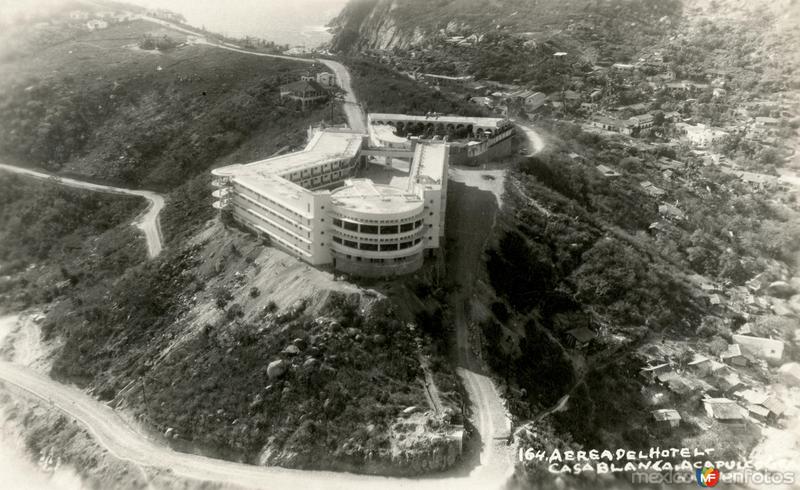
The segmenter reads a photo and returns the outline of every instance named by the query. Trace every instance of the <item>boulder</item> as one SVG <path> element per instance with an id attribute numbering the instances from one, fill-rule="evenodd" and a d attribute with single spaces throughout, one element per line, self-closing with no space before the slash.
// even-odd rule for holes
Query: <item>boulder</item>
<path id="1" fill-rule="evenodd" d="M 267 374 L 270 379 L 277 379 L 285 373 L 286 369 L 286 362 L 282 360 L 277 360 L 269 363 L 267 369 Z"/>
<path id="2" fill-rule="evenodd" d="M 257 394 L 253 399 L 250 404 L 249 406 L 251 409 L 255 409 L 260 407 L 263 403 L 263 398 L 261 394 Z"/>
<path id="3" fill-rule="evenodd" d="M 284 348 L 282 352 L 287 355 L 291 355 L 292 356 L 300 354 L 300 350 L 296 345 L 292 344 Z"/>
<path id="4" fill-rule="evenodd" d="M 800 315 L 800 294 L 796 294 L 789 299 L 787 303 L 787 306 L 791 309 L 797 314 Z"/>
<path id="5" fill-rule="evenodd" d="M 780 375 L 785 385 L 790 386 L 800 386 L 800 363 L 794 362 L 790 362 L 782 365 L 779 370 Z"/>
<path id="6" fill-rule="evenodd" d="M 787 302 L 781 299 L 773 298 L 771 302 L 771 310 L 775 315 L 789 317 L 794 315 L 793 310 L 789 307 Z"/>
<path id="7" fill-rule="evenodd" d="M 415 413 L 418 409 L 418 407 L 416 406 L 410 406 L 406 408 L 400 412 L 404 415 L 409 415 Z"/>
<path id="8" fill-rule="evenodd" d="M 295 338 L 292 343 L 296 346 L 301 350 L 305 350 L 307 347 L 307 343 L 304 339 L 300 338 Z"/>
<path id="9" fill-rule="evenodd" d="M 796 292 L 795 288 L 786 281 L 775 281 L 770 283 L 766 291 L 768 295 L 777 297 L 782 298 L 788 298 L 794 295 Z"/>

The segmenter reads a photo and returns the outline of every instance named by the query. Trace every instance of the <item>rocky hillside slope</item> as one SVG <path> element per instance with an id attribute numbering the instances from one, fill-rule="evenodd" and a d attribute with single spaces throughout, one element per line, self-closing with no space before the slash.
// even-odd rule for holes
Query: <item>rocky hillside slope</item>
<path id="1" fill-rule="evenodd" d="M 581 0 L 493 0 L 488 2 L 476 0 L 352 0 L 331 24 L 334 35 L 332 46 L 334 50 L 351 52 L 366 49 L 407 49 L 413 47 L 425 47 L 438 38 L 453 36 L 484 36 L 488 34 L 525 38 L 539 44 L 554 40 L 562 44 L 585 49 L 601 38 L 606 41 L 609 56 L 615 49 L 626 53 L 649 36 L 659 33 L 681 16 L 681 2 L 677 0 L 662 1 L 640 0 L 589 1 Z"/>
<path id="2" fill-rule="evenodd" d="M 488 2 L 473 0 L 352 0 L 330 24 L 334 35 L 331 45 L 332 50 L 354 54 L 374 50 L 391 50 L 398 56 L 413 60 L 422 70 L 446 75 L 471 74 L 477 77 L 502 81 L 532 82 L 544 89 L 550 88 L 542 72 L 555 73 L 560 65 L 552 65 L 552 53 L 567 51 L 569 65 L 580 72 L 599 62 L 632 62 L 659 52 L 665 60 L 682 67 L 684 77 L 708 69 L 743 71 L 757 81 L 769 79 L 778 87 L 790 82 L 799 57 L 800 4 L 791 0 L 771 2 L 760 0 L 671 0 L 662 2 L 649 0 L 495 0 Z"/>

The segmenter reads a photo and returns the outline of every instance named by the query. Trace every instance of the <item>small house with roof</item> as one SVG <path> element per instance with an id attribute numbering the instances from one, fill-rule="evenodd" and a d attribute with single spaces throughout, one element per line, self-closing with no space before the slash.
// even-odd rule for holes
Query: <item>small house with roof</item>
<path id="1" fill-rule="evenodd" d="M 746 415 L 745 410 L 734 401 L 727 398 L 707 398 L 702 400 L 707 416 L 711 418 L 727 424 L 743 424 Z"/>
<path id="2" fill-rule="evenodd" d="M 575 348 L 582 349 L 588 346 L 597 336 L 597 334 L 586 327 L 580 327 L 567 331 L 567 340 L 568 344 Z"/>
<path id="3" fill-rule="evenodd" d="M 671 409 L 659 409 L 651 412 L 657 426 L 662 429 L 669 429 L 678 427 L 681 420 L 681 416 L 677 410 Z"/>
<path id="4" fill-rule="evenodd" d="M 328 91 L 314 80 L 302 79 L 298 81 L 280 86 L 280 96 L 281 100 L 289 99 L 290 100 L 299 101 L 305 109 L 307 104 L 310 104 L 326 100 L 329 96 Z"/>

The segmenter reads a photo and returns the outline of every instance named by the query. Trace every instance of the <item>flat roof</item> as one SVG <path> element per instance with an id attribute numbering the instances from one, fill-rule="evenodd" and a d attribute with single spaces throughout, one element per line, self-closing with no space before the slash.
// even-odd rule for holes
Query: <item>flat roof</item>
<path id="1" fill-rule="evenodd" d="M 310 216 L 307 206 L 309 195 L 315 192 L 289 180 L 290 174 L 338 160 L 350 161 L 358 155 L 364 143 L 365 135 L 337 128 L 330 128 L 314 133 L 304 149 L 296 152 L 265 159 L 246 164 L 236 164 L 213 169 L 212 174 L 219 177 L 230 177 L 238 184 L 259 194 L 269 196 L 300 215 Z M 344 187 L 333 190 L 331 196 L 337 205 L 364 212 L 395 213 L 417 208 L 422 199 L 421 189 L 417 185 L 442 185 L 446 166 L 447 146 L 445 142 L 417 143 L 407 177 L 392 177 L 389 185 L 379 185 L 367 179 L 348 180 Z M 396 136 L 391 128 L 371 128 L 372 136 L 379 134 L 382 141 L 408 143 L 407 139 Z"/>
<path id="2" fill-rule="evenodd" d="M 507 124 L 506 119 L 502 118 L 474 117 L 438 115 L 424 116 L 426 115 L 411 115 L 380 113 L 372 113 L 368 115 L 369 121 L 380 120 L 397 120 L 421 122 L 446 122 L 469 125 L 470 124 L 483 127 L 492 127 L 499 128 Z"/>
<path id="3" fill-rule="evenodd" d="M 374 184 L 370 179 L 349 179 L 345 181 L 345 186 L 333 191 L 331 195 L 331 204 L 343 208 L 361 212 L 381 214 L 412 211 L 420 206 L 422 199 L 418 194 L 392 186 Z"/>
<path id="4" fill-rule="evenodd" d="M 387 125 L 382 125 L 370 124 L 369 127 L 371 134 L 378 141 L 373 141 L 374 146 L 381 146 L 376 143 L 383 142 L 394 144 L 399 144 L 410 145 L 409 139 L 395 135 L 395 128 Z"/>
<path id="5" fill-rule="evenodd" d="M 421 144 L 416 146 L 414 157 L 410 173 L 410 182 L 409 187 L 415 183 L 426 185 L 430 185 L 441 184 L 444 177 L 444 166 L 447 155 L 447 147 L 445 143 L 432 143 L 428 144 Z"/>
<path id="6" fill-rule="evenodd" d="M 256 177 L 266 177 L 270 175 L 282 175 L 330 161 L 354 158 L 359 151 L 362 141 L 362 134 L 334 129 L 327 129 L 315 133 L 303 150 L 273 157 L 246 164 L 237 164 L 215 169 L 211 172 L 217 176 Z"/>
<path id="7" fill-rule="evenodd" d="M 280 176 L 337 160 L 349 160 L 356 156 L 361 147 L 363 135 L 338 129 L 327 129 L 315 133 L 304 149 L 300 151 L 261 160 L 247 164 L 235 164 L 211 170 L 213 175 L 233 177 L 239 183 L 261 194 L 273 196 L 280 199 L 291 207 L 292 201 L 298 201 L 294 210 L 302 214 L 307 214 L 301 201 L 304 194 L 310 191 Z"/>

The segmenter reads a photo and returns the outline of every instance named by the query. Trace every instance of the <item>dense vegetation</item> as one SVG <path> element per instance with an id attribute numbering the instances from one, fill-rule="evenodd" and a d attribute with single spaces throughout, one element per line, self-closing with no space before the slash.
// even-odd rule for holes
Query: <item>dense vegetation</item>
<path id="1" fill-rule="evenodd" d="M 241 147 L 259 147 L 259 156 L 268 155 L 285 146 L 303 143 L 308 122 L 325 118 L 329 111 L 319 110 L 305 114 L 292 105 L 279 102 L 278 85 L 298 79 L 310 66 L 302 63 L 244 55 L 205 46 L 182 44 L 166 52 L 148 53 L 133 48 L 143 36 L 149 39 L 177 39 L 178 34 L 143 21 L 134 21 L 93 32 L 75 30 L 74 36 L 55 45 L 42 45 L 40 38 L 18 49 L 23 53 L 35 46 L 38 52 L 31 63 L 28 57 L 15 58 L 2 65 L 7 72 L 0 95 L 0 154 L 20 162 L 54 171 L 60 170 L 133 186 L 168 189 L 205 170 Z"/>
<path id="2" fill-rule="evenodd" d="M 0 304 L 19 307 L 51 301 L 66 291 L 88 286 L 116 276 L 145 257 L 145 247 L 138 230 L 129 225 L 146 205 L 140 198 L 99 193 L 74 189 L 46 181 L 41 181 L 0 172 L 0 276 Z"/>
<path id="3" fill-rule="evenodd" d="M 708 309 L 688 276 L 699 275 L 711 282 L 740 284 L 771 266 L 776 260 L 792 262 L 800 242 L 797 214 L 768 198 L 768 190 L 755 188 L 712 166 L 706 166 L 686 149 L 653 147 L 646 152 L 586 133 L 564 122 L 552 125 L 547 149 L 535 157 L 523 159 L 513 175 L 495 244 L 488 252 L 487 272 L 501 301 L 492 307 L 496 319 L 483 325 L 491 362 L 498 374 L 511 377 L 524 392 L 512 397 L 511 409 L 525 420 L 570 393 L 569 409 L 554 416 L 552 425 L 561 438 L 591 447 L 606 446 L 644 447 L 667 440 L 646 424 L 648 410 L 640 394 L 641 384 L 636 375 L 642 363 L 634 353 L 636 346 L 663 336 L 681 338 L 696 335 L 724 343 L 712 322 L 701 321 Z M 588 349 L 585 363 L 575 364 L 565 348 L 571 342 L 566 332 L 579 326 L 606 333 L 605 341 Z M 498 340 L 507 335 L 497 322 L 506 323 L 509 316 L 524 319 L 524 337 L 516 353 Z M 666 156 L 684 163 L 672 175 L 663 173 L 658 159 Z M 662 198 L 649 197 L 639 184 L 648 180 L 667 192 Z M 594 167 L 600 163 L 624 172 L 619 178 L 604 178 Z M 684 213 L 679 216 L 661 213 L 658 206 L 664 202 L 672 203 Z M 526 353 L 534 338 L 538 352 Z M 609 332 L 618 336 L 608 341 Z"/>
<path id="4" fill-rule="evenodd" d="M 633 60 L 642 46 L 651 45 L 662 37 L 680 17 L 682 10 L 681 1 L 644 1 L 616 0 L 608 2 L 595 2 L 552 0 L 505 0 L 491 4 L 478 0 L 409 0 L 393 3 L 375 0 L 357 0 L 349 3 L 334 22 L 333 50 L 352 52 L 387 44 L 386 32 L 392 25 L 391 50 L 415 50 L 428 61 L 423 71 L 453 75 L 459 70 L 478 77 L 507 82 L 521 80 L 532 83 L 547 91 L 559 88 L 563 80 L 561 73 L 576 69 L 581 58 L 595 63 L 598 59 Z M 464 46 L 454 46 L 444 41 L 448 36 L 482 36 L 480 42 Z M 565 50 L 570 54 L 568 62 L 553 60 L 552 53 Z M 420 42 L 419 33 L 425 37 Z"/>
<path id="5" fill-rule="evenodd" d="M 678 68 L 682 76 L 698 80 L 711 70 L 726 75 L 738 88 L 763 95 L 781 90 L 798 88 L 797 70 L 800 66 L 800 57 L 796 49 L 786 48 L 795 45 L 800 29 L 796 21 L 800 16 L 800 6 L 795 2 L 775 2 L 757 6 L 727 5 L 721 0 L 718 5 L 711 4 L 712 13 L 725 12 L 723 16 L 716 16 L 713 20 L 705 16 L 691 16 L 685 19 L 680 35 L 663 43 L 665 59 Z M 776 58 L 774 52 L 781 52 L 782 56 Z"/>
<path id="6" fill-rule="evenodd" d="M 164 208 L 160 216 L 160 221 L 163 238 L 167 244 L 175 243 L 177 244 L 184 243 L 204 224 L 218 212 L 211 206 L 214 200 L 212 193 L 214 189 L 211 185 L 211 174 L 202 174 L 192 178 L 172 191 L 168 205 Z"/>
<path id="7" fill-rule="evenodd" d="M 425 403 L 417 354 L 420 333 L 406 327 L 395 315 L 388 301 L 365 308 L 358 295 L 332 294 L 322 306 L 304 302 L 282 311 L 256 288 L 235 288 L 225 278 L 238 277 L 236 284 L 247 284 L 243 277 L 261 273 L 254 257 L 267 252 L 256 238 L 231 228 L 223 238 L 217 231 L 208 243 L 170 247 L 161 257 L 130 268 L 115 282 L 76 292 L 54 307 L 43 327 L 46 336 L 59 335 L 67 339 L 52 368 L 52 376 L 91 388 L 104 400 L 121 397 L 146 424 L 167 435 L 178 448 L 198 450 L 226 458 L 297 467 L 330 468 L 398 473 L 408 470 L 418 456 L 399 456 L 391 451 L 389 428 L 403 409 Z M 183 319 L 198 302 L 221 312 L 205 323 L 194 324 Z M 273 372 L 272 361 L 281 361 L 280 373 Z M 211 262 L 209 250 L 222 246 L 222 252 L 215 252 Z M 453 373 L 442 378 L 452 384 Z"/>
<path id="8" fill-rule="evenodd" d="M 346 63 L 351 73 L 354 91 L 367 112 L 380 112 L 414 114 L 420 115 L 429 112 L 438 112 L 444 114 L 456 114 L 468 116 L 486 116 L 485 110 L 475 105 L 460 99 L 448 97 L 438 91 L 420 84 L 397 73 L 388 67 L 369 60 L 358 58 L 349 58 Z"/>
<path id="9" fill-rule="evenodd" d="M 220 324 L 204 326 L 202 334 L 183 344 L 156 368 L 145 374 L 148 397 L 142 410 L 159 427 L 173 427 L 181 437 L 210 448 L 225 448 L 256 463 L 264 445 L 269 456 L 266 462 L 305 467 L 321 467 L 335 461 L 359 466 L 369 457 L 387 461 L 389 454 L 389 426 L 401 410 L 419 402 L 420 392 L 409 387 L 418 375 L 419 365 L 414 354 L 413 334 L 384 310 L 364 318 L 357 313 L 358 304 L 337 296 L 324 311 L 329 317 L 315 319 L 300 311 L 296 318 L 265 313 L 263 318 L 247 322 L 223 320 Z M 268 361 L 285 358 L 288 372 L 279 378 L 271 380 L 267 371 Z M 300 346 L 298 359 L 281 351 L 288 345 Z M 292 454 L 297 448 L 302 448 L 302 454 Z M 384 345 L 393 346 L 390 355 Z"/>

